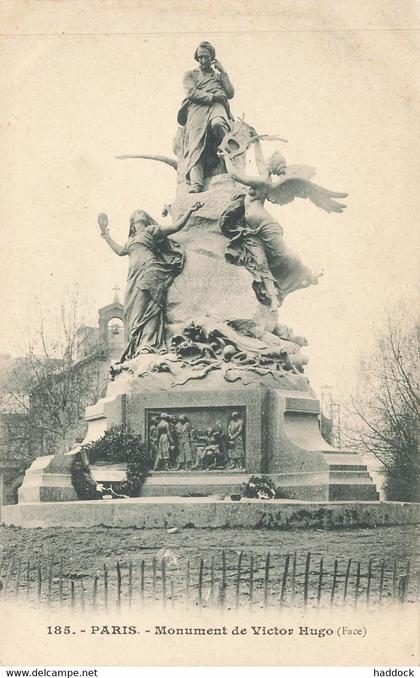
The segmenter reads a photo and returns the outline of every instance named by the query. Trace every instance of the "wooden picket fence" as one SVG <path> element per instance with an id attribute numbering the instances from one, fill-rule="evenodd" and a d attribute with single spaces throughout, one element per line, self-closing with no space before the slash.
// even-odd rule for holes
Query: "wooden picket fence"
<path id="1" fill-rule="evenodd" d="M 323 558 L 316 558 L 309 552 L 303 556 L 293 553 L 273 557 L 269 552 L 263 557 L 241 551 L 227 553 L 223 550 L 208 560 L 202 559 L 186 560 L 182 562 L 171 552 L 146 560 L 123 562 L 118 561 L 111 566 L 104 562 L 101 570 L 90 576 L 65 572 L 63 560 L 34 562 L 11 558 L 0 561 L 0 601 L 30 602 L 39 605 L 65 605 L 79 610 L 128 606 L 143 606 L 159 603 L 164 606 L 238 608 L 245 605 L 251 607 L 301 607 L 305 608 L 336 607 L 409 603 L 419 599 L 420 573 L 412 571 L 410 560 L 377 561 L 372 558 L 367 562 L 349 560 L 345 562 L 336 559 L 327 567 Z"/>

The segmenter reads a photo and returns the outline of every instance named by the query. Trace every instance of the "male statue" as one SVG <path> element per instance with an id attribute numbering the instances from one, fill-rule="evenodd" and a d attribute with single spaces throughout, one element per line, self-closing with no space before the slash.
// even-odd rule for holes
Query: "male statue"
<path id="1" fill-rule="evenodd" d="M 184 164 L 184 173 L 186 182 L 190 184 L 189 193 L 197 193 L 202 192 L 205 178 L 213 173 L 220 161 L 217 153 L 217 149 L 223 138 L 230 129 L 230 120 L 233 120 L 230 110 L 228 100 L 234 96 L 234 89 L 222 64 L 216 58 L 215 48 L 208 42 L 201 42 L 194 55 L 195 60 L 199 63 L 199 68 L 186 72 L 183 81 L 186 96 L 178 113 L 178 122 L 183 128 L 182 153 Z"/>

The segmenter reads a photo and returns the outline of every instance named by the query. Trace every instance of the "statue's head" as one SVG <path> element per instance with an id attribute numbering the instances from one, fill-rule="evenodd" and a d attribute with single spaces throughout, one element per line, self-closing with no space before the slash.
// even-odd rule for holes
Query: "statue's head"
<path id="1" fill-rule="evenodd" d="M 213 61 L 216 57 L 216 52 L 214 47 L 208 41 L 204 41 L 199 44 L 194 54 L 194 58 L 200 65 L 203 70 L 209 70 Z"/>
<path id="2" fill-rule="evenodd" d="M 268 160 L 267 166 L 270 174 L 277 175 L 285 174 L 286 168 L 286 161 L 283 155 L 279 151 L 275 151 Z"/>
<path id="3" fill-rule="evenodd" d="M 137 210 L 131 215 L 130 220 L 129 237 L 133 236 L 140 230 L 150 225 L 157 225 L 157 222 L 146 212 L 142 210 Z"/>
<path id="4" fill-rule="evenodd" d="M 236 420 L 240 418 L 239 412 L 235 411 L 234 411 L 231 416 L 232 416 L 232 419 Z"/>

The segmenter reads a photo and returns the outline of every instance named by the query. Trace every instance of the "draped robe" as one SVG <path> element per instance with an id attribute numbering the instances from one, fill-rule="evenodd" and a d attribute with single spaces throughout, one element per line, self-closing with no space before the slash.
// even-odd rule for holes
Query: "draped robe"
<path id="1" fill-rule="evenodd" d="M 229 121 L 232 117 L 227 99 L 231 99 L 234 95 L 234 89 L 225 73 L 218 73 L 213 69 L 208 73 L 204 73 L 201 69 L 197 68 L 185 74 L 183 81 L 186 96 L 178 113 L 178 123 L 184 127 L 183 144 L 183 158 L 184 162 L 183 173 L 188 180 L 190 169 L 201 160 L 206 147 L 209 126 L 212 120 L 217 117 L 223 118 L 229 127 Z M 223 95 L 226 99 L 226 104 L 213 101 L 213 94 Z M 214 153 L 216 161 L 218 156 Z"/>
<path id="2" fill-rule="evenodd" d="M 128 343 L 121 358 L 121 362 L 134 357 L 141 352 L 166 352 L 165 333 L 165 318 L 167 291 L 177 275 L 182 272 L 184 264 L 184 251 L 180 244 L 166 237 L 157 225 L 149 225 L 127 240 L 126 249 L 129 256 L 129 269 L 124 304 L 125 320 L 128 333 Z"/>

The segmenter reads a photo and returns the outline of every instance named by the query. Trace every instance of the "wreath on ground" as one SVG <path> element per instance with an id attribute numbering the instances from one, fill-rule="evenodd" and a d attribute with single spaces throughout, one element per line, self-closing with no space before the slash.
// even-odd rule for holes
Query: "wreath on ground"
<path id="1" fill-rule="evenodd" d="M 99 461 L 113 463 L 126 463 L 127 481 L 109 483 L 111 487 L 111 494 L 127 495 L 131 497 L 139 496 L 141 487 L 150 469 L 151 464 L 147 454 L 141 436 L 130 433 L 125 426 L 116 426 L 106 431 L 99 439 L 81 446 L 80 450 L 74 457 L 71 470 L 72 483 L 79 499 L 102 499 L 102 492 L 98 489 L 98 485 L 92 476 L 90 466 Z"/>
<path id="2" fill-rule="evenodd" d="M 269 477 L 265 476 L 260 477 L 258 476 L 253 476 L 243 485 L 243 497 L 265 499 L 272 499 L 278 496 L 275 485 Z"/>

